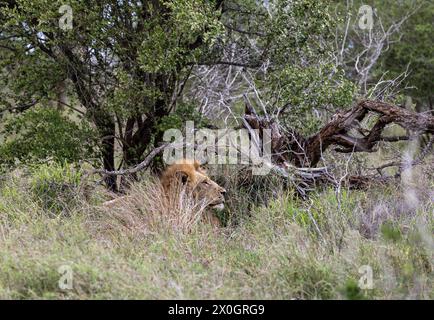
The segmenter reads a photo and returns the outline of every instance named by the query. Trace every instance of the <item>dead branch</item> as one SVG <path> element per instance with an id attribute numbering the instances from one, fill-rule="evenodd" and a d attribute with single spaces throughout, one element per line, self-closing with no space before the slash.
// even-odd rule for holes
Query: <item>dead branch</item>
<path id="1" fill-rule="evenodd" d="M 380 141 L 388 143 L 405 140 L 409 140 L 426 133 L 434 134 L 434 116 L 426 113 L 417 113 L 404 108 L 380 101 L 362 100 L 349 110 L 339 112 L 333 116 L 331 121 L 324 125 L 317 134 L 306 138 L 291 128 L 284 135 L 276 120 L 259 116 L 251 105 L 246 100 L 246 109 L 243 119 L 246 129 L 256 129 L 263 130 L 268 128 L 271 132 L 271 148 L 273 165 L 287 169 L 288 163 L 300 168 L 301 167 L 314 168 L 321 159 L 323 153 L 333 145 L 336 152 L 350 153 L 357 152 L 375 152 Z M 349 187 L 361 187 L 372 181 L 372 177 L 352 176 L 346 178 L 345 184 Z M 399 125 L 407 131 L 407 135 L 386 137 L 382 134 L 385 128 L 391 124 Z M 371 128 L 362 130 L 361 125 L 362 121 L 372 114 L 376 115 L 377 119 Z M 381 181 L 386 182 L 386 177 L 381 177 Z M 331 182 L 326 176 L 320 176 L 326 180 Z M 428 151 L 424 150 L 424 157 Z M 415 164 L 421 162 L 416 160 Z"/>
<path id="2" fill-rule="evenodd" d="M 131 168 L 113 171 L 108 171 L 104 169 L 96 169 L 85 172 L 81 180 L 80 186 L 80 190 L 85 186 L 88 179 L 91 175 L 98 174 L 104 177 L 111 176 L 122 176 L 134 174 L 147 168 L 148 168 L 154 158 L 166 148 L 170 143 L 163 143 L 158 147 L 154 149 L 146 156 L 144 160 L 135 167 Z"/>
<path id="3" fill-rule="evenodd" d="M 167 147 L 169 143 L 165 143 L 150 152 L 141 163 L 139 163 L 136 167 L 114 171 L 109 171 L 102 169 L 97 169 L 93 170 L 89 173 L 90 175 L 95 174 L 99 174 L 107 176 L 111 176 L 128 175 L 134 174 L 147 168 L 150 164 L 153 159 L 162 151 Z"/>

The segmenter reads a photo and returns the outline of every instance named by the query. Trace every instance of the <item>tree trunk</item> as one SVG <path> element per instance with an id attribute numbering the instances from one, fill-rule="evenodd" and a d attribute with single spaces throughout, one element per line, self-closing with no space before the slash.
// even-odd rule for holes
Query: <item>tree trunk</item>
<path id="1" fill-rule="evenodd" d="M 139 114 L 132 116 L 127 120 L 123 139 L 123 164 L 124 168 L 129 168 L 134 167 L 141 162 L 146 151 L 152 146 L 157 147 L 162 140 L 163 132 L 158 131 L 157 126 L 160 120 L 169 114 L 169 102 L 175 87 L 174 77 L 165 75 L 153 76 L 147 75 L 146 79 L 150 82 L 150 86 L 157 86 L 161 92 L 165 94 L 163 97 L 156 99 L 155 103 L 149 107 L 150 111 L 145 114 Z M 136 174 L 126 175 L 121 177 L 121 190 L 128 188 L 130 182 L 138 179 Z M 159 166 L 152 161 L 151 166 L 154 169 Z M 146 104 L 147 100 L 142 103 Z"/>
<path id="2" fill-rule="evenodd" d="M 95 123 L 97 127 L 100 136 L 101 142 L 101 149 L 104 169 L 108 171 L 115 171 L 115 125 L 114 121 L 111 121 L 109 115 L 105 115 L 94 118 Z M 105 176 L 104 180 L 107 187 L 110 191 L 117 192 L 118 190 L 116 176 Z"/>

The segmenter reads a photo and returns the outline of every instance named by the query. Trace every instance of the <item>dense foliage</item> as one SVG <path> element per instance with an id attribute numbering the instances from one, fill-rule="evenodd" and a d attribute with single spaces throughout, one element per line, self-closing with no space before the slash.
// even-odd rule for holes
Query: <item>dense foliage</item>
<path id="1" fill-rule="evenodd" d="M 51 108 L 35 107 L 16 116 L 8 118 L 4 123 L 0 132 L 4 140 L 0 146 L 0 164 L 5 169 L 13 167 L 19 164 L 35 164 L 48 161 L 60 162 L 67 161 L 73 163 L 82 160 L 96 161 L 98 155 L 96 145 L 96 140 L 93 131 L 86 122 L 76 123 L 67 116 L 57 109 Z"/>

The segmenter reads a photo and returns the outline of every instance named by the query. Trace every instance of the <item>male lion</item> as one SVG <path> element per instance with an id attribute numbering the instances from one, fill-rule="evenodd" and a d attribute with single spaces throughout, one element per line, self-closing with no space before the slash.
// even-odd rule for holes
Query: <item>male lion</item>
<path id="1" fill-rule="evenodd" d="M 168 167 L 163 173 L 160 180 L 164 190 L 167 195 L 170 195 L 175 192 L 178 192 L 180 184 L 190 196 L 191 196 L 197 201 L 201 201 L 208 207 L 206 208 L 221 210 L 224 208 L 226 190 L 208 177 L 205 170 L 200 165 L 199 161 L 184 159 L 176 162 Z M 211 210 L 207 210 L 205 214 L 204 220 L 215 226 L 221 226 L 220 220 L 217 217 Z"/>
<path id="2" fill-rule="evenodd" d="M 158 207 L 162 214 L 175 215 L 179 210 L 180 202 L 191 206 L 193 203 L 193 207 L 188 208 L 188 212 L 197 210 L 197 214 L 202 214 L 201 220 L 211 224 L 215 227 L 221 226 L 221 222 L 212 210 L 213 209 L 222 210 L 224 207 L 226 190 L 209 178 L 204 170 L 197 161 L 182 159 L 167 167 L 160 178 L 161 187 L 154 188 L 154 200 L 147 205 L 142 201 L 137 204 L 137 194 L 120 197 L 102 204 L 105 208 L 118 209 L 135 203 L 134 207 L 140 208 L 144 204 L 148 209 L 156 211 L 154 207 Z M 163 197 L 158 194 L 159 190 L 163 193 Z M 149 194 L 145 195 L 149 198 Z M 182 199 L 187 201 L 181 201 Z"/>

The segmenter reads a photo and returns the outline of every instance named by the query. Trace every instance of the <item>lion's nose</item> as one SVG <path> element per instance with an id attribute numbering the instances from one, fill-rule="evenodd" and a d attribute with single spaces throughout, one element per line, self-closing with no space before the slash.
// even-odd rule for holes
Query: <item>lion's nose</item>
<path id="1" fill-rule="evenodd" d="M 223 189 L 222 188 L 221 193 L 224 197 L 226 193 L 226 191 L 227 190 Z"/>

